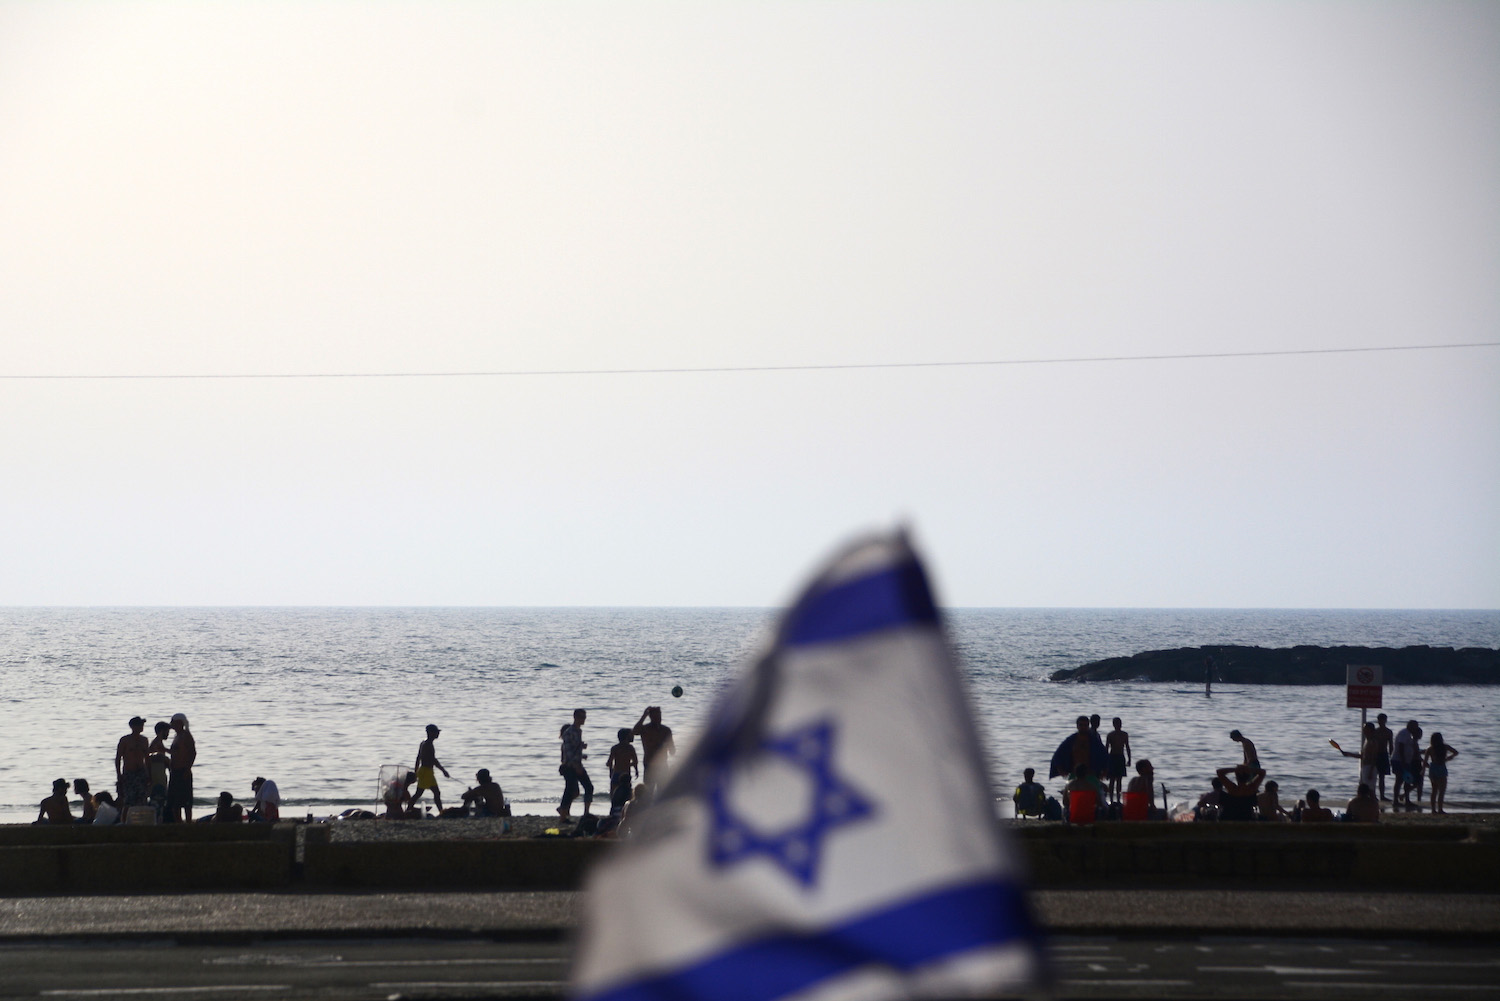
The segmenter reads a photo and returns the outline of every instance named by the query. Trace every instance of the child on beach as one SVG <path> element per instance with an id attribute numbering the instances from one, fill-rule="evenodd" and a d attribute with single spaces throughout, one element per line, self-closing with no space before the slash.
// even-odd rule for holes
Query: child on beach
<path id="1" fill-rule="evenodd" d="M 606 763 L 610 778 L 611 800 L 611 815 L 618 816 L 630 800 L 632 791 L 632 769 L 637 776 L 639 772 L 637 755 L 632 743 L 633 731 L 629 728 L 620 728 L 617 732 L 618 743 L 612 747 Z"/>
<path id="2" fill-rule="evenodd" d="M 436 725 L 430 724 L 425 727 L 426 739 L 419 744 L 414 767 L 417 788 L 410 800 L 413 808 L 426 789 L 432 789 L 434 803 L 440 817 L 442 813 L 442 807 L 440 790 L 436 781 L 435 771 L 441 771 L 445 778 L 451 778 L 450 774 L 436 757 L 434 744 L 441 731 Z"/>
<path id="3" fill-rule="evenodd" d="M 1113 729 L 1105 738 L 1106 750 L 1108 754 L 1107 775 L 1109 796 L 1113 802 L 1120 802 L 1122 781 L 1127 777 L 1131 754 L 1128 732 L 1122 731 L 1122 719 L 1116 716 L 1112 721 Z"/>

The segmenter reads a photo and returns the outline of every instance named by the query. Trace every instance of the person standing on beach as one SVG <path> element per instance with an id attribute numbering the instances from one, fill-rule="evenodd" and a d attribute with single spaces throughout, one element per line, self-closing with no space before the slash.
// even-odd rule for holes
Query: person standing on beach
<path id="1" fill-rule="evenodd" d="M 1434 814 L 1447 813 L 1443 808 L 1448 774 L 1447 763 L 1459 754 L 1456 750 L 1445 743 L 1441 733 L 1436 732 L 1432 735 L 1430 746 L 1424 754 L 1429 778 L 1431 782 L 1430 803 L 1430 812 Z"/>
<path id="2" fill-rule="evenodd" d="M 1392 773 L 1392 755 L 1394 734 L 1387 725 L 1388 716 L 1381 712 L 1377 717 L 1376 735 L 1377 739 L 1376 769 L 1378 780 L 1378 795 L 1380 800 L 1386 801 L 1386 777 Z"/>
<path id="3" fill-rule="evenodd" d="M 150 793 L 148 799 L 149 804 L 155 808 L 157 823 L 165 822 L 166 813 L 166 802 L 169 773 L 168 759 L 169 753 L 165 740 L 167 735 L 171 732 L 169 724 L 163 721 L 157 723 L 154 728 L 155 737 L 150 743 L 148 750 L 148 768 L 150 776 Z"/>
<path id="4" fill-rule="evenodd" d="M 1230 739 L 1241 744 L 1243 756 L 1243 764 L 1249 767 L 1252 771 L 1260 768 L 1256 746 L 1249 738 L 1244 737 L 1238 729 L 1230 731 Z"/>
<path id="5" fill-rule="evenodd" d="M 1055 751 L 1050 764 L 1049 778 L 1058 777 L 1071 778 L 1079 765 L 1086 765 L 1097 774 L 1103 772 L 1107 765 L 1108 755 L 1096 729 L 1091 728 L 1089 718 L 1084 715 L 1076 718 L 1076 732 L 1063 740 Z"/>
<path id="6" fill-rule="evenodd" d="M 119 739 L 115 756 L 116 788 L 122 812 L 133 806 L 146 805 L 150 792 L 150 772 L 147 760 L 150 744 L 143 732 L 146 720 L 136 715 L 128 721 L 130 732 Z"/>
<path id="7" fill-rule="evenodd" d="M 1411 808 L 1411 793 L 1416 785 L 1415 774 L 1419 767 L 1420 748 L 1417 742 L 1416 733 L 1420 729 L 1417 720 L 1409 720 L 1405 728 L 1395 734 L 1393 741 L 1392 764 L 1394 775 L 1392 805 L 1392 809 L 1398 809 L 1404 804 L 1409 811 Z"/>
<path id="8" fill-rule="evenodd" d="M 1357 753 L 1345 751 L 1334 742 L 1330 741 L 1345 757 L 1357 758 L 1359 762 L 1359 782 L 1374 789 L 1376 785 L 1377 769 L 1377 753 L 1379 746 L 1379 740 L 1375 724 L 1367 721 L 1362 731 L 1361 750 Z"/>
<path id="9" fill-rule="evenodd" d="M 411 799 L 411 803 L 414 807 L 426 789 L 432 789 L 434 805 L 440 817 L 442 812 L 441 796 L 435 773 L 440 770 L 445 778 L 451 778 L 450 774 L 442 765 L 436 757 L 434 743 L 441 731 L 436 725 L 430 724 L 425 727 L 426 739 L 419 744 L 414 766 L 416 777 L 416 790 Z"/>
<path id="10" fill-rule="evenodd" d="M 1121 799 L 1121 786 L 1128 773 L 1131 756 L 1128 732 L 1122 731 L 1122 719 L 1116 716 L 1112 721 L 1113 730 L 1104 738 L 1108 755 L 1107 774 L 1109 795 L 1112 801 L 1118 803 Z"/>
<path id="11" fill-rule="evenodd" d="M 648 706 L 633 729 L 633 734 L 640 736 L 644 761 L 643 782 L 650 789 L 655 791 L 670 756 L 675 755 L 675 745 L 673 741 L 671 728 L 661 723 L 661 708 L 657 706 Z"/>
<path id="12" fill-rule="evenodd" d="M 619 816 L 631 798 L 632 788 L 632 769 L 637 777 L 640 771 L 637 756 L 632 743 L 633 731 L 628 728 L 620 728 L 617 732 L 618 743 L 611 749 L 606 765 L 610 780 L 611 816 Z"/>
<path id="13" fill-rule="evenodd" d="M 1205 697 L 1211 697 L 1211 685 L 1214 677 L 1215 669 L 1215 662 L 1212 654 L 1209 654 L 1204 657 L 1205 682 Z"/>
<path id="14" fill-rule="evenodd" d="M 169 774 L 166 800 L 167 822 L 192 822 L 193 792 L 192 768 L 196 759 L 196 745 L 185 714 L 178 712 L 170 719 L 169 728 L 177 733 L 169 750 Z"/>
<path id="15" fill-rule="evenodd" d="M 556 810 L 562 818 L 569 818 L 571 805 L 577 795 L 581 784 L 583 790 L 584 816 L 588 816 L 593 795 L 593 786 L 582 761 L 588 756 L 584 753 L 587 745 L 582 738 L 582 728 L 587 716 L 585 709 L 576 709 L 573 714 L 573 724 L 564 725 L 560 730 L 561 750 L 561 762 L 558 773 L 564 778 L 565 786 L 560 806 Z"/>

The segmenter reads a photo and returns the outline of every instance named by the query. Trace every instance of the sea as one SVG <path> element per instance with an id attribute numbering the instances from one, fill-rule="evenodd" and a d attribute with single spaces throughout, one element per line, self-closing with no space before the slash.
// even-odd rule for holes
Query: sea
<path id="1" fill-rule="evenodd" d="M 284 815 L 330 815 L 351 807 L 375 808 L 382 765 L 410 766 L 429 722 L 442 728 L 436 751 L 453 779 L 439 779 L 446 804 L 456 802 L 479 768 L 489 769 L 519 813 L 547 813 L 560 797 L 558 730 L 577 708 L 587 708 L 591 771 L 604 795 L 603 760 L 618 728 L 635 725 L 646 705 L 659 705 L 681 748 L 697 734 L 721 690 L 766 644 L 778 612 L 760 608 L 30 607 L 0 610 L 0 822 L 31 822 L 55 778 L 87 778 L 95 790 L 113 788 L 113 752 L 132 715 L 154 722 L 185 712 L 199 747 L 194 784 L 199 810 L 208 809 L 221 790 L 247 801 L 256 775 L 275 779 L 285 800 Z M 1211 699 L 1198 686 L 1133 682 L 1074 684 L 1048 682 L 1051 672 L 1106 657 L 1207 644 L 1500 647 L 1500 611 L 1048 609 L 958 608 L 945 611 L 1002 804 L 1030 766 L 1054 794 L 1061 783 L 1045 779 L 1051 754 L 1081 713 L 1122 718 L 1136 758 L 1149 757 L 1170 802 L 1191 801 L 1208 788 L 1215 769 L 1241 760 L 1228 731 L 1243 730 L 1289 803 L 1314 786 L 1332 803 L 1353 795 L 1358 766 L 1329 747 L 1330 737 L 1357 748 L 1360 711 L 1346 708 L 1343 686 L 1217 685 Z M 1385 687 L 1384 710 L 1398 726 L 1413 718 L 1457 749 L 1449 780 L 1449 810 L 1500 810 L 1500 686 Z M 897 718 L 890 723 L 893 743 L 920 743 L 927 735 Z"/>

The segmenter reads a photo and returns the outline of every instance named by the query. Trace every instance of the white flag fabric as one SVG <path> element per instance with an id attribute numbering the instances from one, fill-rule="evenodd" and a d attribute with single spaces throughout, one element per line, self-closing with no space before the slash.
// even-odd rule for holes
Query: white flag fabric
<path id="1" fill-rule="evenodd" d="M 772 650 L 727 689 L 701 737 L 625 842 L 589 878 L 571 991 L 579 1001 L 747 1001 L 951 997 L 1024 990 L 1036 981 L 1041 966 L 1014 855 L 1004 841 L 967 697 L 920 563 L 902 534 L 860 542 L 836 557 L 784 615 Z"/>

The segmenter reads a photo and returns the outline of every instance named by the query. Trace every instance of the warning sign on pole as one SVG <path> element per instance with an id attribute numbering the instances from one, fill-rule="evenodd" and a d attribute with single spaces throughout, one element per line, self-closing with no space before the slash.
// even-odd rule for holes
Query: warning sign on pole
<path id="1" fill-rule="evenodd" d="M 1346 671 L 1347 693 L 1346 708 L 1377 709 L 1382 708 L 1382 692 L 1383 686 L 1382 667 L 1373 665 L 1348 665 Z"/>

